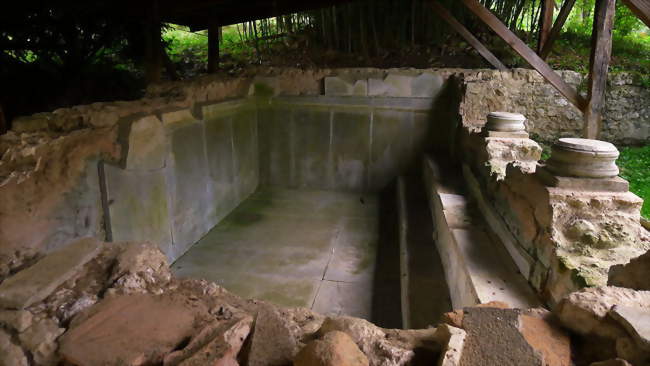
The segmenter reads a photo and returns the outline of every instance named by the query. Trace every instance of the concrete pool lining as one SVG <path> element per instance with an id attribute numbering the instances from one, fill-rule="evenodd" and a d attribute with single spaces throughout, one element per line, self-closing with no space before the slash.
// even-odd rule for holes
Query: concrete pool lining
<path id="1" fill-rule="evenodd" d="M 186 253 L 173 264 L 173 271 L 180 277 L 204 278 L 216 282 L 241 296 L 271 301 L 286 306 L 304 306 L 323 313 L 351 315 L 370 319 L 372 315 L 372 303 L 377 245 L 379 234 L 377 196 L 370 195 L 314 190 L 291 190 L 276 188 L 263 188 L 246 200 Z"/>

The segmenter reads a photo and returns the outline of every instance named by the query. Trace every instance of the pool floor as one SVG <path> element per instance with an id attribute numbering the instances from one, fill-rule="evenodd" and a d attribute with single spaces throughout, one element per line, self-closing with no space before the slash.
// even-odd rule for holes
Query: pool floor
<path id="1" fill-rule="evenodd" d="M 214 282 L 243 297 L 270 301 L 280 305 L 307 307 L 324 314 L 347 315 L 371 319 L 379 228 L 379 207 L 377 196 L 327 191 L 264 188 L 252 195 L 172 265 L 172 269 L 178 277 L 202 278 Z M 381 300 L 400 302 L 399 298 Z"/>

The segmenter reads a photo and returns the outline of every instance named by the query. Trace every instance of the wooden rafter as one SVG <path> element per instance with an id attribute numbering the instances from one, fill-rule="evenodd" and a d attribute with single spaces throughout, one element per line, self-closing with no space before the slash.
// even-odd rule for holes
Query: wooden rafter
<path id="1" fill-rule="evenodd" d="M 565 0 L 556 20 L 539 54 L 541 58 L 545 60 L 547 58 L 551 51 L 554 43 L 559 36 L 561 31 L 573 8 L 577 0 Z"/>
<path id="2" fill-rule="evenodd" d="M 650 1 L 646 0 L 622 0 L 624 4 L 630 8 L 636 16 L 640 19 L 650 28 Z"/>
<path id="3" fill-rule="evenodd" d="M 590 64 L 588 103 L 584 111 L 584 129 L 583 133 L 586 138 L 594 139 L 598 138 L 601 128 L 602 116 L 605 100 L 605 93 L 609 64 L 611 59 L 612 37 L 616 0 L 596 0 L 592 38 L 592 46 Z"/>
<path id="4" fill-rule="evenodd" d="M 568 84 L 543 60 L 494 15 L 493 13 L 476 0 L 462 0 L 463 4 L 474 14 L 479 18 L 508 44 L 537 71 L 570 102 L 582 112 L 586 106 L 586 101 L 577 91 L 577 90 Z"/>
<path id="5" fill-rule="evenodd" d="M 538 53 L 541 53 L 541 51 L 547 42 L 552 28 L 555 5 L 555 0 L 542 0 L 539 26 Z"/>
<path id="6" fill-rule="evenodd" d="M 466 28 L 443 6 L 436 0 L 433 0 L 428 2 L 431 6 L 436 14 L 448 23 L 452 29 L 453 29 L 458 33 L 484 58 L 493 66 L 497 69 L 502 70 L 507 70 L 507 67 L 484 45 Z"/>

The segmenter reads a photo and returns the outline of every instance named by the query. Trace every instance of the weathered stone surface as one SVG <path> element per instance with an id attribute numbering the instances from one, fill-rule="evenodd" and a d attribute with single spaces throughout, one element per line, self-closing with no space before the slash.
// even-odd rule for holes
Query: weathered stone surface
<path id="1" fill-rule="evenodd" d="M 516 309 L 503 308 L 500 304 L 493 305 L 485 304 L 486 306 L 479 307 L 465 308 L 461 326 L 467 333 L 460 365 L 547 365 L 570 366 L 571 362 L 570 342 L 567 334 L 543 318 L 544 313 L 526 312 Z"/>
<path id="2" fill-rule="evenodd" d="M 250 350 L 248 356 L 248 366 L 277 365 L 284 365 L 290 363 L 295 355 L 299 350 L 300 345 L 293 335 L 288 322 L 283 318 L 278 310 L 272 306 L 268 305 L 261 305 L 256 318 L 251 341 Z"/>
<path id="3" fill-rule="evenodd" d="M 293 362 L 293 366 L 368 366 L 369 362 L 367 358 L 359 349 L 350 336 L 345 333 L 338 331 L 333 331 L 326 334 L 322 337 L 309 343 L 298 353 Z"/>
<path id="4" fill-rule="evenodd" d="M 109 280 L 113 283 L 113 290 L 119 290 L 123 293 L 148 292 L 159 293 L 161 288 L 170 280 L 171 276 L 167 259 L 154 244 L 147 242 L 131 242 L 120 244 L 126 247 L 117 257 Z"/>
<path id="5" fill-rule="evenodd" d="M 318 334 L 326 334 L 333 331 L 340 331 L 348 334 L 367 357 L 371 366 L 380 365 L 406 365 L 415 355 L 412 348 L 393 343 L 388 338 L 386 332 L 380 328 L 365 320 L 356 318 L 346 317 L 337 317 L 335 318 L 327 318 L 320 329 Z"/>
<path id="6" fill-rule="evenodd" d="M 58 324 L 55 320 L 48 318 L 37 320 L 27 329 L 22 333 L 18 335 L 22 346 L 29 351 L 37 364 L 45 366 L 58 364 L 58 356 L 56 353 L 58 347 L 57 338 L 66 331 L 64 328 L 60 328 Z"/>
<path id="7" fill-rule="evenodd" d="M 629 192 L 629 182 L 619 177 L 607 178 L 581 178 L 557 176 L 547 170 L 546 167 L 540 167 L 536 172 L 538 177 L 547 185 L 554 187 L 577 190 L 596 191 Z"/>
<path id="8" fill-rule="evenodd" d="M 29 364 L 27 359 L 22 349 L 17 345 L 12 342 L 11 336 L 4 331 L 5 330 L 0 329 L 0 365 L 5 366 L 28 366 Z"/>
<path id="9" fill-rule="evenodd" d="M 61 284 L 77 273 L 85 263 L 91 260 L 100 251 L 100 242 L 93 238 L 83 238 L 47 256 L 29 268 L 18 273 L 0 284 L 0 307 L 18 309 L 23 309 L 46 298 Z"/>
<path id="10" fill-rule="evenodd" d="M 164 360 L 164 366 L 200 366 L 204 365 L 219 366 L 238 366 L 237 357 L 240 350 L 250 331 L 253 320 L 252 317 L 247 316 L 245 317 L 220 322 L 214 326 L 208 326 L 198 335 L 182 350 L 174 352 L 166 356 Z"/>
<path id="11" fill-rule="evenodd" d="M 426 97 L 435 98 L 441 93 L 444 86 L 446 80 L 444 76 L 438 73 L 427 73 L 425 72 L 414 78 L 412 82 L 411 89 L 412 87 L 411 94 L 412 97 Z"/>
<path id="12" fill-rule="evenodd" d="M 173 300 L 169 298 L 159 298 L 149 295 L 126 295 L 106 299 L 93 308 L 93 314 L 75 327 L 68 330 L 60 343 L 60 353 L 66 361 L 76 365 L 103 365 L 107 364 L 138 365 L 159 363 L 163 361 L 164 355 L 170 352 L 192 334 L 195 317 L 191 308 L 181 300 Z"/>
<path id="13" fill-rule="evenodd" d="M 209 220 L 208 213 L 211 200 L 210 195 L 210 188 L 208 184 L 208 170 L 204 144 L 204 130 L 202 125 L 198 123 L 182 124 L 171 133 L 171 152 L 173 160 L 171 179 L 170 190 L 172 209 L 171 217 L 174 252 L 174 258 L 179 257 L 193 244 L 205 234 L 214 225 Z M 202 197 L 198 201 L 196 197 Z"/>
<path id="14" fill-rule="evenodd" d="M 614 305 L 625 307 L 634 307 L 642 311 L 650 311 L 650 291 L 636 291 L 631 289 L 615 287 L 588 288 L 571 294 L 558 304 L 554 311 L 562 325 L 582 335 L 594 335 L 606 338 L 615 339 L 625 336 L 626 332 L 619 324 L 607 315 Z"/>
<path id="15" fill-rule="evenodd" d="M 465 331 L 456 327 L 443 324 L 437 327 L 439 333 L 447 339 L 443 346 L 439 361 L 439 366 L 455 366 L 460 365 L 466 335 Z"/>
<path id="16" fill-rule="evenodd" d="M 160 248 L 170 259 L 174 259 L 173 255 L 170 216 L 170 204 L 168 196 L 168 187 L 166 182 L 164 170 L 143 171 L 137 170 L 125 170 L 105 163 L 104 168 L 106 184 L 106 190 L 112 240 L 121 241 L 150 240 L 158 244 Z"/>
<path id="17" fill-rule="evenodd" d="M 154 115 L 150 115 L 137 119 L 129 124 L 129 130 L 125 166 L 126 169 L 134 169 L 151 170 L 164 168 L 167 155 L 167 141 L 164 128 L 161 121 Z"/>
<path id="18" fill-rule="evenodd" d="M 543 355 L 544 365 L 568 366 L 572 365 L 571 358 L 570 340 L 568 336 L 564 331 L 541 318 L 535 316 L 525 315 L 520 315 L 520 330 L 526 340 L 535 350 Z"/>
<path id="19" fill-rule="evenodd" d="M 650 351 L 650 311 L 647 309 L 640 309 L 639 307 L 615 305 L 610 311 L 609 315 L 625 328 L 629 334 L 639 346 L 647 351 Z"/>
<path id="20" fill-rule="evenodd" d="M 32 323 L 33 318 L 32 314 L 28 311 L 24 310 L 0 310 L 0 325 L 4 325 L 14 330 L 19 333 L 25 331 Z"/>
<path id="21" fill-rule="evenodd" d="M 529 139 L 513 138 L 496 138 L 490 137 L 485 139 L 486 143 L 487 163 L 490 169 L 490 173 L 496 176 L 497 180 L 501 180 L 505 178 L 506 174 L 506 168 L 511 165 L 526 173 L 534 173 L 537 166 L 537 161 L 541 158 L 542 148 L 534 141 Z"/>
<path id="22" fill-rule="evenodd" d="M 368 80 L 354 80 L 351 78 L 347 78 L 339 76 L 333 76 L 331 77 L 325 77 L 324 79 L 325 95 L 340 96 L 368 96 Z"/>
<path id="23" fill-rule="evenodd" d="M 650 250 L 644 254 L 636 258 L 631 259 L 629 263 L 616 265 L 610 267 L 609 272 L 608 285 L 629 288 L 637 290 L 650 290 Z"/>
<path id="24" fill-rule="evenodd" d="M 533 70 L 515 69 L 505 72 L 486 70 L 467 70 L 463 72 L 465 88 L 462 110 L 463 124 L 480 126 L 485 122 L 487 110 L 506 110 L 524 114 L 528 118 L 527 127 L 530 134 L 541 141 L 551 143 L 560 137 L 573 136 L 580 136 L 582 131 L 582 114 L 537 74 Z M 647 122 L 650 118 L 650 104 L 644 101 L 650 99 L 650 90 L 641 86 L 638 80 L 627 73 L 615 73 L 609 75 L 611 86 L 607 92 L 607 104 L 604 115 L 602 139 L 618 144 L 641 144 L 646 142 L 650 133 L 650 126 Z M 571 71 L 561 71 L 560 76 L 571 85 L 578 87 L 584 78 L 581 74 Z"/>
<path id="25" fill-rule="evenodd" d="M 367 185 L 367 181 L 369 168 L 370 154 L 370 114 L 362 110 L 358 111 L 341 109 L 341 111 L 335 111 L 333 115 L 333 130 L 331 138 L 331 147 L 333 154 L 333 162 L 334 166 L 333 179 L 334 184 L 332 188 L 348 191 L 363 191 Z"/>

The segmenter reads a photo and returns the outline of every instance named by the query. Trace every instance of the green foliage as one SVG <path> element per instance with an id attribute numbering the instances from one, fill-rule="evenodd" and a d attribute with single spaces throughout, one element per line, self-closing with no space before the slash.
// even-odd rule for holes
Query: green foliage
<path id="1" fill-rule="evenodd" d="M 203 63 L 207 62 L 207 50 L 208 40 L 206 32 L 191 32 L 185 27 L 174 25 L 169 25 L 163 35 L 163 40 L 166 46 L 168 54 L 173 62 L 180 63 L 190 58 Z"/>
<path id="2" fill-rule="evenodd" d="M 617 162 L 621 170 L 621 177 L 629 181 L 630 185 L 630 190 L 645 200 L 642 212 L 643 216 L 650 219 L 650 144 L 643 147 L 626 147 L 621 149 L 621 155 Z"/>

